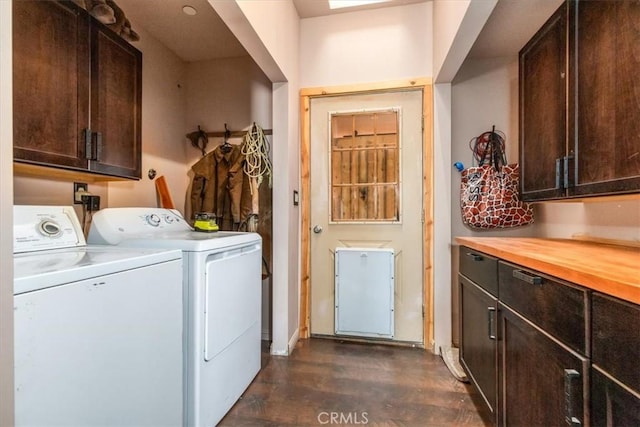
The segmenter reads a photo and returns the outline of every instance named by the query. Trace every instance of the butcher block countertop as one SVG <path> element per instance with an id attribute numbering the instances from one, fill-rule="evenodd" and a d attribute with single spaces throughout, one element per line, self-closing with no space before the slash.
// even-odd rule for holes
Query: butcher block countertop
<path id="1" fill-rule="evenodd" d="M 456 241 L 460 244 L 510 262 L 613 296 L 640 305 L 640 247 L 622 246 L 565 239 L 494 237 L 456 237 Z"/>

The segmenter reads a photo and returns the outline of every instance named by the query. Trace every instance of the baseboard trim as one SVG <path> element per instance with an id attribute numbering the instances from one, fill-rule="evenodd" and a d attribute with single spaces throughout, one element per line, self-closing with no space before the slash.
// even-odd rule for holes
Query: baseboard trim
<path id="1" fill-rule="evenodd" d="M 299 339 L 299 328 L 297 328 L 289 340 L 286 350 L 273 350 L 273 342 L 271 347 L 270 354 L 276 356 L 289 356 L 292 352 Z"/>
<path id="2" fill-rule="evenodd" d="M 299 339 L 299 328 L 296 328 L 296 329 L 293 334 L 289 341 L 288 346 L 288 354 L 290 355 L 293 351 Z"/>

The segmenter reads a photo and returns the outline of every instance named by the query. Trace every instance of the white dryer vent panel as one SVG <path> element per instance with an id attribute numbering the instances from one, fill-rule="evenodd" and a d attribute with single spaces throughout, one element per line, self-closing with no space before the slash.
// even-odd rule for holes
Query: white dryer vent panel
<path id="1" fill-rule="evenodd" d="M 336 248 L 335 259 L 335 335 L 343 335 L 382 338 L 393 338 L 394 334 L 394 250 L 387 248 L 382 249 L 372 248 Z"/>

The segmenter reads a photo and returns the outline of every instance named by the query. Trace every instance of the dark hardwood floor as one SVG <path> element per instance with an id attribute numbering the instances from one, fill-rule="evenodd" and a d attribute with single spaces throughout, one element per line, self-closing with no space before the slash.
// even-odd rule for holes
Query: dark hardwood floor
<path id="1" fill-rule="evenodd" d="M 338 425 L 413 426 L 486 426 L 472 401 L 478 397 L 469 385 L 454 380 L 441 358 L 421 349 L 371 344 L 354 343 L 314 338 L 300 341 L 289 357 L 264 356 L 261 371 L 242 397 L 221 422 L 219 426 L 303 426 Z"/>

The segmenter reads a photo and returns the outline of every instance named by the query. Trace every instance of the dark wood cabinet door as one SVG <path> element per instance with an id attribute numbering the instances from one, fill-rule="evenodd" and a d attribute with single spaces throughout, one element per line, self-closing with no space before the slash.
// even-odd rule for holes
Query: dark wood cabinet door
<path id="1" fill-rule="evenodd" d="M 637 73 L 640 68 L 640 3 L 636 0 L 591 0 L 571 2 L 571 44 L 572 60 L 570 64 L 573 88 L 571 92 L 575 94 L 575 111 L 569 112 L 572 117 L 575 113 L 577 129 L 572 153 L 575 157 L 575 181 L 571 190 L 571 195 L 584 195 L 631 192 L 640 191 L 640 80 Z"/>
<path id="2" fill-rule="evenodd" d="M 640 394 L 640 305 L 625 301 L 606 295 L 595 292 L 592 295 L 592 363 L 605 371 L 638 394 Z"/>
<path id="3" fill-rule="evenodd" d="M 583 394 L 588 388 L 588 360 L 567 348 L 538 328 L 502 304 L 499 304 L 500 337 L 499 356 L 501 361 L 500 382 L 501 386 L 500 407 L 500 424 L 506 426 L 549 426 L 584 425 L 588 420 L 588 407 Z"/>
<path id="4" fill-rule="evenodd" d="M 476 385 L 494 421 L 496 417 L 497 385 L 497 299 L 463 276 L 459 274 L 460 308 L 461 313 L 460 328 L 461 345 L 460 350 L 460 361 L 472 382 Z"/>
<path id="5" fill-rule="evenodd" d="M 591 371 L 591 426 L 595 427 L 632 426 L 640 426 L 640 395 L 622 384 L 597 367 L 594 366 Z"/>
<path id="6" fill-rule="evenodd" d="M 566 102 L 567 98 L 566 79 L 566 37 L 567 9 L 566 4 L 557 10 L 536 35 L 520 52 L 519 72 L 520 76 L 520 155 L 521 195 L 524 200 L 554 199 L 564 196 L 565 192 L 562 182 L 562 160 L 566 151 Z"/>
<path id="7" fill-rule="evenodd" d="M 71 168 L 87 169 L 87 162 L 85 158 L 84 135 L 89 119 L 89 57 L 90 41 L 88 36 L 89 16 L 70 2 L 62 3 L 50 1 L 13 1 L 13 74 L 14 158 L 18 161 L 43 164 L 53 164 Z"/>
<path id="8" fill-rule="evenodd" d="M 92 82 L 91 127 L 93 136 L 90 170 L 106 174 L 135 178 L 141 178 L 141 95 L 142 53 L 107 28 L 97 23 L 92 27 L 92 55 L 91 62 Z"/>

